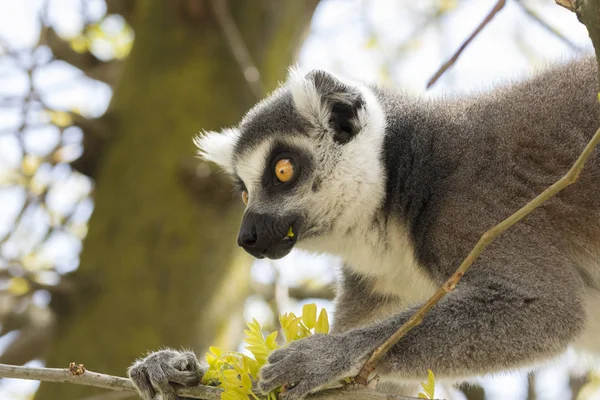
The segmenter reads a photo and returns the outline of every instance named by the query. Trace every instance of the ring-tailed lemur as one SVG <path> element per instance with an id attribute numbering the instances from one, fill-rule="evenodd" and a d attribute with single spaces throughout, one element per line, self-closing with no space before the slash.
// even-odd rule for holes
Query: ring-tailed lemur
<path id="1" fill-rule="evenodd" d="M 274 352 L 260 374 L 259 387 L 266 392 L 283 385 L 290 385 L 283 397 L 297 400 L 328 383 L 356 374 L 374 349 L 383 342 L 451 275 L 485 231 L 518 209 L 566 173 L 600 124 L 595 61 L 586 59 L 555 67 L 529 80 L 461 99 L 417 100 L 395 90 L 350 82 L 318 70 L 304 75 L 293 71 L 287 82 L 250 111 L 237 127 L 219 133 L 209 132 L 195 139 L 203 157 L 222 166 L 234 179 L 247 205 L 238 238 L 239 245 L 256 257 L 281 258 L 295 246 L 342 257 L 344 264 L 332 334 L 309 337 Z M 440 377 L 455 379 L 533 364 L 562 352 L 570 343 L 591 350 L 600 350 L 600 153 L 595 150 L 578 181 L 503 234 L 486 249 L 459 285 L 386 355 L 375 371 L 383 378 L 420 379 L 429 367 Z M 193 354 L 168 350 L 152 354 L 130 367 L 130 375 L 143 398 L 149 400 L 158 392 L 166 399 L 176 399 L 169 383 L 196 384 L 203 370 Z"/>

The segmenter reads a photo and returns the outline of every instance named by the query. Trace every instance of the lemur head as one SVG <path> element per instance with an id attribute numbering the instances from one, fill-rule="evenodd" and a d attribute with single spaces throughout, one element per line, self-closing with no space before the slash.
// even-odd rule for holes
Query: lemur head
<path id="1" fill-rule="evenodd" d="M 296 243 L 310 250 L 336 252 L 329 245 L 370 220 L 383 201 L 385 180 L 381 157 L 385 123 L 384 114 L 373 92 L 365 86 L 343 81 L 326 72 L 317 70 L 304 75 L 292 70 L 287 82 L 249 111 L 238 126 L 221 132 L 207 132 L 194 139 L 202 157 L 223 167 L 236 183 L 247 207 L 239 231 L 238 244 L 255 257 L 277 259 L 286 255 Z"/>

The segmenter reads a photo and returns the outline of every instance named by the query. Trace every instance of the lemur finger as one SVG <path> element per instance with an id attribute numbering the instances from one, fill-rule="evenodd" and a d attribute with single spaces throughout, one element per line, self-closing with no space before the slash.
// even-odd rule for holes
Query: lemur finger
<path id="1" fill-rule="evenodd" d="M 314 380 L 312 378 L 314 377 L 306 377 L 308 378 L 301 381 L 296 385 L 286 390 L 280 394 L 280 398 L 287 400 L 299 400 L 303 399 L 320 385 L 316 385 Z"/>
<path id="2" fill-rule="evenodd" d="M 269 355 L 268 360 L 269 363 L 272 364 L 276 363 L 293 354 L 293 350 L 292 352 L 289 348 L 282 348 L 284 349 L 280 349 L 276 350 Z"/>
<path id="3" fill-rule="evenodd" d="M 130 367 L 127 372 L 133 384 L 136 388 L 142 400 L 152 400 L 156 397 L 156 392 L 153 387 L 149 379 L 145 366 L 140 362 Z"/>
<path id="4" fill-rule="evenodd" d="M 194 352 L 189 351 L 185 351 L 180 353 L 179 355 L 170 360 L 169 364 L 179 371 L 188 371 L 198 373 L 200 380 L 208 368 L 206 365 L 201 364 Z"/>
<path id="5" fill-rule="evenodd" d="M 263 367 L 260 372 L 259 387 L 263 393 L 267 393 L 279 387 L 289 384 L 294 384 L 301 380 L 304 374 L 303 368 L 301 368 L 300 357 L 290 357 L 283 362 L 268 365 Z"/>
<path id="6" fill-rule="evenodd" d="M 164 362 L 153 362 L 147 364 L 147 370 L 149 379 L 153 387 L 161 394 L 162 400 L 178 400 L 178 397 L 174 388 L 170 384 L 167 375 L 164 371 L 173 368 L 169 366 Z"/>
<path id="7" fill-rule="evenodd" d="M 164 369 L 165 375 L 167 378 L 168 382 L 175 383 L 188 387 L 195 386 L 199 384 L 201 380 L 201 376 L 195 371 L 183 371 L 177 370 L 169 366 Z"/>

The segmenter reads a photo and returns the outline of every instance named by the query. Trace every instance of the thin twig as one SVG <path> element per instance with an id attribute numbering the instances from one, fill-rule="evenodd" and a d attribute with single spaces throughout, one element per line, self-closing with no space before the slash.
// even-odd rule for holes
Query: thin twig
<path id="1" fill-rule="evenodd" d="M 38 368 L 0 364 L 0 378 L 11 378 L 33 380 L 48 382 L 69 383 L 126 392 L 137 393 L 130 379 L 98 373 L 87 370 L 80 375 L 74 375 L 69 369 L 47 368 Z M 376 391 L 369 388 L 349 385 L 342 388 L 324 390 L 307 398 L 311 400 L 418 400 L 414 397 L 390 394 Z M 220 400 L 222 390 L 211 386 L 200 385 L 192 388 L 177 388 L 177 394 L 183 397 L 208 400 Z"/>
<path id="2" fill-rule="evenodd" d="M 523 0 L 516 0 L 516 3 L 521 7 L 522 11 L 544 28 L 546 30 L 557 38 L 562 42 L 569 48 L 578 52 L 583 52 L 583 49 L 573 42 L 568 38 L 538 15 L 536 11 L 530 8 L 525 4 Z"/>
<path id="3" fill-rule="evenodd" d="M 568 186 L 576 182 L 587 160 L 600 141 L 600 129 L 598 129 L 568 173 L 519 210 L 483 234 L 473 249 L 455 272 L 417 312 L 407 321 L 387 340 L 377 348 L 356 377 L 355 382 L 362 384 L 367 384 L 368 378 L 384 355 L 407 333 L 422 322 L 424 317 L 441 299 L 454 290 L 460 280 L 487 246 L 491 243 L 502 233 Z"/>
<path id="4" fill-rule="evenodd" d="M 259 71 L 254 62 L 245 41 L 227 7 L 226 0 L 212 0 L 211 2 L 214 13 L 221 28 L 232 53 L 237 62 L 246 81 L 254 95 L 259 100 L 263 98 L 265 93 L 263 84 L 261 80 Z"/>
<path id="5" fill-rule="evenodd" d="M 439 78 L 455 63 L 461 54 L 470 43 L 506 4 L 506 0 L 498 0 L 498 1 L 493 8 L 479 25 L 474 31 L 452 56 L 449 60 L 444 63 L 427 83 L 427 88 L 429 88 L 436 83 Z"/>

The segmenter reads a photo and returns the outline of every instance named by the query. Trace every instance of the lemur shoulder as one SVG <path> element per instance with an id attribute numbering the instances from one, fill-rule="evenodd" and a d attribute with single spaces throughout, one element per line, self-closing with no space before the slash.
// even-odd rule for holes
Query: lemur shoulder
<path id="1" fill-rule="evenodd" d="M 299 399 L 327 384 L 356 374 L 374 349 L 389 337 L 455 270 L 484 232 L 517 210 L 566 173 L 600 125 L 595 60 L 587 58 L 555 66 L 525 80 L 459 99 L 419 100 L 398 90 L 350 81 L 323 71 L 292 72 L 287 82 L 250 110 L 237 127 L 202 134 L 195 140 L 204 159 L 219 164 L 232 177 L 247 204 L 238 238 L 238 244 L 255 257 L 282 258 L 294 247 L 340 256 L 344 263 L 337 299 L 333 334 L 304 339 L 274 352 L 260 374 L 259 387 L 266 392 L 283 385 L 291 385 L 284 398 Z M 600 179 L 600 153 L 594 151 L 579 180 L 502 235 L 485 250 L 461 283 L 385 356 L 375 372 L 384 378 L 408 381 L 422 378 L 429 367 L 440 377 L 458 380 L 476 375 L 532 365 L 562 353 L 569 344 L 590 351 L 600 350 Z M 130 375 L 145 400 L 159 393 L 169 400 L 170 381 L 181 384 L 183 373 L 195 378 L 185 383 L 197 383 L 203 368 L 192 354 L 168 350 L 155 353 L 131 366 Z"/>

